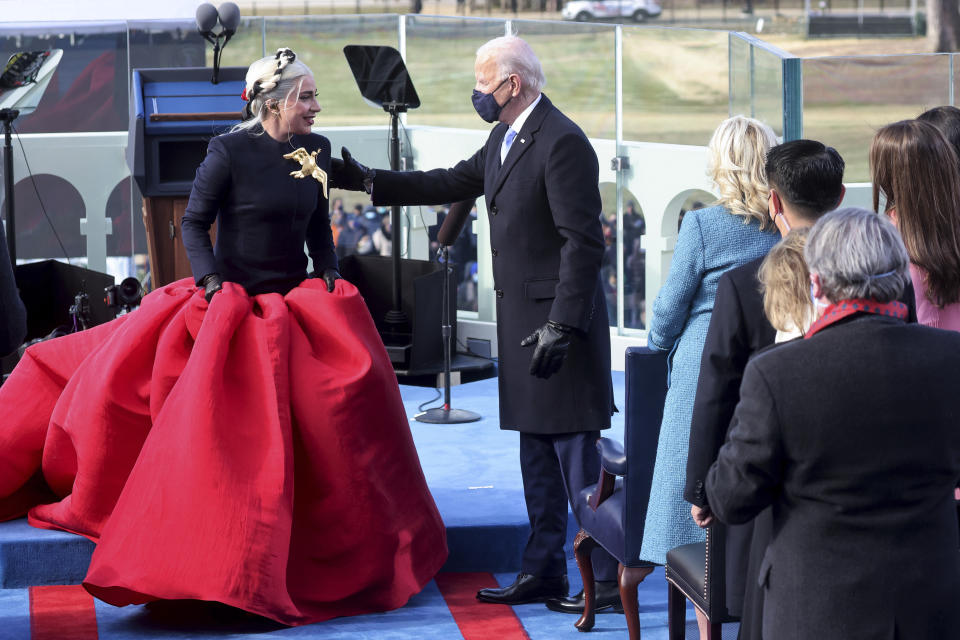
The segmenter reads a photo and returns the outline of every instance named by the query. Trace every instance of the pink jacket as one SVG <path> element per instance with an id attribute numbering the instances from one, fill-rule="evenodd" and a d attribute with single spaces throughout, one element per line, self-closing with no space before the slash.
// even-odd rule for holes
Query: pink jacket
<path id="1" fill-rule="evenodd" d="M 911 263 L 909 267 L 915 293 L 917 317 L 920 324 L 949 330 L 960 331 L 960 303 L 953 303 L 941 309 L 932 303 L 926 295 L 925 272 L 920 268 Z"/>

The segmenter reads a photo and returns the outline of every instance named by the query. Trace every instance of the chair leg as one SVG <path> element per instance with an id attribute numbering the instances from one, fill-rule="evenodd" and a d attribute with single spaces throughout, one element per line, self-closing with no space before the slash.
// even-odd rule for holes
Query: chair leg
<path id="1" fill-rule="evenodd" d="M 712 624 L 706 614 L 700 608 L 695 608 L 696 619 L 698 628 L 698 638 L 701 640 L 711 640 L 713 632 Z M 718 634 L 717 639 L 721 638 Z"/>
<path id="2" fill-rule="evenodd" d="M 584 612 L 574 625 L 580 631 L 588 631 L 593 628 L 595 620 L 595 584 L 591 556 L 591 552 L 598 546 L 595 540 L 587 533 L 581 529 L 575 538 L 573 546 L 576 559 L 583 583 L 584 601 Z"/>
<path id="3" fill-rule="evenodd" d="M 641 636 L 638 605 L 638 584 L 644 580 L 653 570 L 653 566 L 645 567 L 625 567 L 620 563 L 618 570 L 620 595 L 627 623 L 630 640 L 640 640 Z"/>
<path id="4" fill-rule="evenodd" d="M 707 640 L 722 640 L 722 624 L 720 623 L 709 622 L 707 629 Z"/>
<path id="5" fill-rule="evenodd" d="M 669 640 L 685 640 L 685 624 L 686 598 L 681 590 L 668 581 L 668 636 Z"/>

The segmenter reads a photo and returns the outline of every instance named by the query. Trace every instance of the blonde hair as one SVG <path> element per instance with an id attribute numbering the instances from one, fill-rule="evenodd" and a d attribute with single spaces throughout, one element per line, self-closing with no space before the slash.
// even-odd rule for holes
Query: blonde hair
<path id="1" fill-rule="evenodd" d="M 788 235 L 773 247 L 763 261 L 758 274 L 761 284 L 764 312 L 773 327 L 782 332 L 805 331 L 813 315 L 808 267 L 803 252 L 809 232 L 809 228 L 795 228 L 790 231 Z"/>
<path id="2" fill-rule="evenodd" d="M 233 127 L 230 131 L 253 130 L 263 123 L 266 107 L 272 102 L 287 104 L 291 95 L 299 92 L 304 76 L 312 77 L 312 73 L 308 66 L 297 59 L 296 54 L 288 48 L 280 47 L 274 55 L 259 59 L 251 64 L 245 76 L 245 93 L 247 101 L 243 111 L 244 121 Z"/>
<path id="3" fill-rule="evenodd" d="M 730 118 L 721 123 L 714 133 L 709 144 L 709 165 L 708 174 L 716 185 L 719 192 L 718 204 L 725 206 L 731 213 L 744 217 L 746 222 L 757 220 L 762 230 L 771 229 L 775 226 L 768 213 L 768 201 L 769 190 L 765 168 L 765 161 L 768 150 L 777 144 L 776 137 L 771 128 L 758 120 L 738 115 Z"/>

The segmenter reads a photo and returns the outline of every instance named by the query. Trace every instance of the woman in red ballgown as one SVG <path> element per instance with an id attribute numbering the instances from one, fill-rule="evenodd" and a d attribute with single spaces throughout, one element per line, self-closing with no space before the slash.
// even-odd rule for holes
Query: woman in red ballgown
<path id="1" fill-rule="evenodd" d="M 338 275 L 328 216 L 328 188 L 336 184 L 339 162 L 331 162 L 329 141 L 310 131 L 318 107 L 313 75 L 288 49 L 250 65 L 246 86 L 248 119 L 233 132 L 213 139 L 197 174 L 182 229 L 194 276 L 152 292 L 138 310 L 93 329 L 31 346 L 0 392 L 0 520 L 27 515 L 32 525 L 74 532 L 98 543 L 84 585 L 97 598 L 119 606 L 163 599 L 213 600 L 290 625 L 400 607 L 435 575 L 447 557 L 444 526 L 423 477 L 392 367 L 361 295 Z M 217 248 L 212 248 L 207 231 L 215 218 L 218 224 Z M 306 278 L 305 243 L 318 278 Z"/>

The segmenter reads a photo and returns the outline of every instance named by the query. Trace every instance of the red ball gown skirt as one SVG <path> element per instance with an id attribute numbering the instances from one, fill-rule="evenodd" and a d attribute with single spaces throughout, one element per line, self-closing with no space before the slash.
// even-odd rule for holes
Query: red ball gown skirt
<path id="1" fill-rule="evenodd" d="M 95 328 L 31 346 L 0 392 L 0 520 L 27 515 L 34 526 L 75 532 L 98 543 L 83 585 L 95 596 L 118 607 L 161 599 L 215 600 L 290 625 L 401 607 L 435 575 L 447 557 L 444 527 L 423 476 L 391 364 L 364 302 L 355 287 L 341 279 L 329 294 L 322 279 L 308 280 L 287 294 L 248 296 L 240 286 L 227 282 L 209 305 L 190 279 L 175 282 L 147 296 L 138 310 Z"/>

